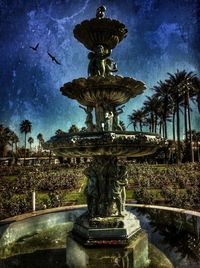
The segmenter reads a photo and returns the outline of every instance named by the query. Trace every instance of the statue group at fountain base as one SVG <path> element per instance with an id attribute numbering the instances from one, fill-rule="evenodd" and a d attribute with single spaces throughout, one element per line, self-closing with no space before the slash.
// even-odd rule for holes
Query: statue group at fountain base
<path id="1" fill-rule="evenodd" d="M 123 113 L 124 111 L 124 109 L 122 109 L 126 106 L 122 106 L 116 109 L 116 108 L 111 107 L 107 107 L 107 105 L 102 105 L 98 106 L 98 109 L 96 109 L 96 114 L 97 122 L 96 126 L 93 122 L 93 114 L 92 116 L 93 107 L 88 106 L 87 108 L 84 107 L 79 105 L 79 107 L 83 109 L 87 115 L 86 118 L 85 123 L 88 132 L 103 131 L 123 131 L 122 126 L 121 128 L 120 122 L 119 115 Z"/>
<path id="2" fill-rule="evenodd" d="M 126 170 L 125 166 L 117 164 L 117 157 L 96 157 L 91 163 L 89 167 L 85 169 L 84 173 L 88 179 L 87 185 L 84 192 L 87 198 L 88 212 L 90 218 L 100 217 L 119 216 L 124 216 L 125 210 L 125 204 L 126 196 L 125 187 L 128 183 Z"/>

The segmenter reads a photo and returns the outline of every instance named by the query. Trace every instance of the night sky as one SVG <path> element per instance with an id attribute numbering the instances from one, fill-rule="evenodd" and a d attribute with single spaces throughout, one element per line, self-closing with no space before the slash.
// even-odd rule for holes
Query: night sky
<path id="1" fill-rule="evenodd" d="M 113 50 L 112 57 L 117 62 L 120 76 L 130 76 L 145 82 L 147 89 L 143 95 L 137 97 L 126 105 L 126 111 L 121 118 L 127 124 L 127 116 L 133 110 L 141 107 L 146 95 L 152 95 L 150 88 L 160 80 L 167 78 L 167 72 L 174 73 L 177 69 L 191 71 L 200 76 L 200 26 L 198 22 L 200 15 L 200 0 L 107 0 L 103 1 L 95 0 L 0 0 L 0 7 L 0 123 L 7 125 L 19 135 L 19 123 L 26 118 L 32 122 L 32 135 L 36 141 L 36 136 L 40 131 L 46 140 L 52 136 L 58 128 L 67 131 L 72 124 L 76 124 L 80 127 L 84 126 L 84 111 L 78 107 L 78 103 L 61 95 L 60 88 L 63 84 L 75 78 L 86 77 L 88 61 L 87 56 L 88 50 L 73 37 L 73 27 L 83 20 L 95 17 L 97 6 L 104 4 L 107 8 L 106 16 L 119 20 L 127 26 L 129 32 L 127 38 L 123 41 Z M 194 108 L 192 118 L 193 127 L 200 131 L 200 119 L 196 108 Z M 56 57 L 62 65 L 54 64 L 47 54 L 47 50 Z M 35 46 L 38 42 L 39 46 L 36 52 L 28 47 Z"/>

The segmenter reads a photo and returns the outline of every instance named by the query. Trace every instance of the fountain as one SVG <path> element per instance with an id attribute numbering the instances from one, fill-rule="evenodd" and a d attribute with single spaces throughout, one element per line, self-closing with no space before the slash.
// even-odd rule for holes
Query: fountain
<path id="1" fill-rule="evenodd" d="M 118 21 L 105 17 L 106 6 L 100 6 L 96 12 L 96 18 L 90 20 L 86 20 L 74 27 L 74 37 L 85 46 L 89 50 L 88 57 L 89 61 L 87 78 L 79 78 L 65 84 L 60 89 L 63 95 L 69 98 L 77 100 L 81 109 L 86 113 L 86 131 L 73 134 L 65 133 L 53 137 L 45 144 L 45 148 L 51 150 L 59 156 L 70 157 L 93 157 L 89 166 L 85 169 L 84 174 L 88 179 L 87 185 L 85 191 L 87 198 L 87 204 L 88 210 L 77 219 L 74 226 L 68 241 L 69 248 L 73 248 L 73 252 L 77 252 L 77 258 L 73 258 L 73 263 L 71 263 L 70 254 L 68 249 L 67 261 L 69 266 L 78 267 L 74 262 L 76 262 L 80 252 L 84 251 L 86 255 L 92 255 L 92 251 L 91 247 L 98 246 L 119 245 L 123 246 L 131 252 L 134 252 L 133 263 L 139 263 L 143 268 L 148 262 L 148 242 L 146 233 L 142 231 L 139 220 L 130 212 L 126 211 L 125 207 L 127 178 L 126 165 L 119 158 L 131 156 L 138 157 L 154 153 L 161 146 L 162 140 L 160 136 L 152 133 L 143 133 L 123 131 L 119 118 L 120 114 L 124 112 L 126 102 L 140 94 L 142 94 L 145 88 L 145 84 L 130 77 L 124 77 L 112 74 L 117 72 L 117 65 L 111 57 L 112 50 L 126 37 L 128 32 L 124 24 Z M 114 253 L 114 247 L 111 252 L 118 255 L 119 249 Z M 84 246 L 90 247 L 90 249 L 83 248 Z M 94 121 L 93 114 L 96 116 Z"/>
<path id="2" fill-rule="evenodd" d="M 125 104 L 131 99 L 142 93 L 145 88 L 144 83 L 129 77 L 123 77 L 116 75 L 117 65 L 110 56 L 112 51 L 126 36 L 128 32 L 124 24 L 105 17 L 106 8 L 102 6 L 97 9 L 96 18 L 84 21 L 74 27 L 74 37 L 90 50 L 88 57 L 89 61 L 87 78 L 79 78 L 65 84 L 61 89 L 62 94 L 67 97 L 78 101 L 80 107 L 86 115 L 86 131 L 75 133 L 61 133 L 51 138 L 44 146 L 59 156 L 68 157 L 88 157 L 92 159 L 84 172 L 88 182 L 85 191 L 87 199 L 87 207 L 81 206 L 58 208 L 24 216 L 16 222 L 13 218 L 0 222 L 0 266 L 5 268 L 20 267 L 67 267 L 71 268 L 98 267 L 120 267 L 127 268 L 160 267 L 164 268 L 179 267 L 199 267 L 200 263 L 199 229 L 200 223 L 200 213 L 179 209 L 135 204 L 130 204 L 125 207 L 126 193 L 125 189 L 128 179 L 126 164 L 123 159 L 127 157 L 138 157 L 153 154 L 156 150 L 164 145 L 165 141 L 157 134 L 141 132 L 123 131 L 119 117 L 125 110 Z"/>

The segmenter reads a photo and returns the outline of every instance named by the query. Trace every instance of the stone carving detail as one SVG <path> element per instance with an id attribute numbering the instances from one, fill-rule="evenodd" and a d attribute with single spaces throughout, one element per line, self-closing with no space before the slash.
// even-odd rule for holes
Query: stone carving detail
<path id="1" fill-rule="evenodd" d="M 98 45 L 94 50 L 94 52 L 89 52 L 88 55 L 89 62 L 88 69 L 88 76 L 103 76 L 103 77 L 111 75 L 113 72 L 117 72 L 117 65 L 111 58 L 107 58 L 111 55 L 111 50 L 105 50 L 103 46 L 104 45 Z"/>
<path id="2" fill-rule="evenodd" d="M 105 8 L 105 6 L 101 6 L 97 8 L 96 14 L 96 18 L 101 19 L 105 17 L 106 6 Z"/>
<path id="3" fill-rule="evenodd" d="M 104 126 L 104 130 L 107 131 L 112 131 L 113 129 L 113 119 L 114 115 L 112 111 L 109 111 L 105 113 L 105 121 L 104 125 L 105 124 Z"/>
<path id="4" fill-rule="evenodd" d="M 87 131 L 90 132 L 94 131 L 95 125 L 94 127 L 93 121 L 93 117 L 92 113 L 93 107 L 88 106 L 87 108 L 84 107 L 79 105 L 80 108 L 84 110 L 87 115 L 85 122 L 85 123 L 87 127 Z"/>
<path id="5" fill-rule="evenodd" d="M 113 130 L 116 131 L 118 130 L 123 131 L 123 130 L 120 124 L 119 115 L 123 113 L 124 111 L 124 109 L 122 109 L 126 106 L 122 105 L 124 106 L 118 108 L 114 110 L 113 125 Z"/>
<path id="6" fill-rule="evenodd" d="M 125 187 L 128 183 L 127 178 L 127 174 L 125 166 L 119 165 L 116 157 L 96 157 L 91 163 L 90 167 L 86 168 L 84 172 L 88 179 L 88 183 L 85 189 L 86 198 L 87 196 L 88 212 L 90 217 L 108 217 L 113 215 L 118 216 L 123 216 L 125 211 L 125 198 L 126 200 Z"/>

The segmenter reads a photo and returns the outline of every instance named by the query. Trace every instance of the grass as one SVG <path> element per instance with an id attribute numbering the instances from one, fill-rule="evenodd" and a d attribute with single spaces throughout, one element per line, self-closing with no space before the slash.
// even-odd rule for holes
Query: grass
<path id="1" fill-rule="evenodd" d="M 4 179 L 10 181 L 14 181 L 18 178 L 17 177 L 16 175 L 12 175 L 8 176 L 4 176 Z"/>
<path id="2" fill-rule="evenodd" d="M 84 192 L 77 193 L 79 192 L 68 192 L 70 193 L 66 193 L 64 200 L 66 202 L 75 202 L 77 204 L 85 204 L 86 202 L 86 198 L 84 194 L 82 193 Z"/>

